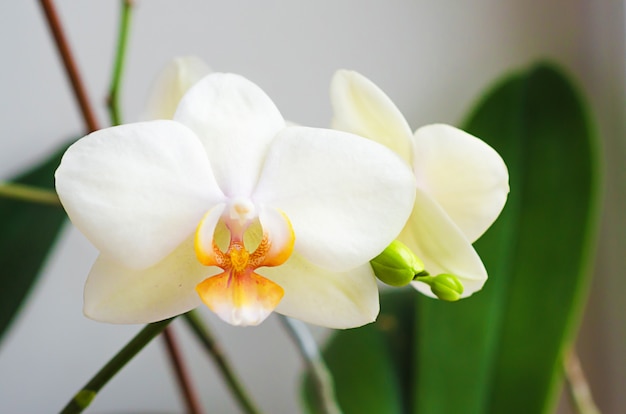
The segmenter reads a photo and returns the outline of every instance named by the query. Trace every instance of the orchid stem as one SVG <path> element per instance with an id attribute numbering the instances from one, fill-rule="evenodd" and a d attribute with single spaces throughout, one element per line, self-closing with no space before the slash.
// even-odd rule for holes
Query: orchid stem
<path id="1" fill-rule="evenodd" d="M 159 322 L 148 324 L 109 361 L 71 400 L 62 410 L 60 414 L 66 414 L 79 413 L 88 407 L 99 391 L 135 356 L 155 337 L 162 332 L 173 319 L 173 317 Z"/>
<path id="2" fill-rule="evenodd" d="M 125 64 L 127 46 L 128 42 L 128 35 L 130 27 L 132 10 L 134 5 L 132 0 L 121 0 L 121 12 L 119 25 L 118 38 L 111 82 L 107 103 L 111 124 L 115 126 L 119 125 L 123 122 L 121 112 L 120 97 L 120 93 Z M 176 336 L 171 328 L 166 328 L 163 333 L 163 337 L 169 359 L 174 368 L 178 385 L 189 413 L 196 414 L 202 412 L 200 404 L 196 394 L 194 391 L 177 344 Z"/>
<path id="3" fill-rule="evenodd" d="M 197 395 L 192 387 L 188 371 L 184 363 L 173 328 L 172 326 L 167 326 L 163 332 L 163 336 L 169 356 L 176 374 L 180 388 L 183 394 L 188 414 L 200 414 L 202 411 Z"/>
<path id="4" fill-rule="evenodd" d="M 600 411 L 594 403 L 593 397 L 581 364 L 577 354 L 572 350 L 565 359 L 564 366 L 567 386 L 572 403 L 577 414 L 600 414 Z"/>
<path id="5" fill-rule="evenodd" d="M 166 328 L 172 319 L 148 325 L 128 344 L 80 391 L 74 397 L 63 410 L 62 413 L 73 413 L 83 411 L 91 402 L 101 388 L 131 359 L 149 342 L 157 335 Z M 70 49 L 52 0 L 39 0 L 47 21 L 71 84 L 75 96 L 80 108 L 88 133 L 99 129 L 92 107 L 87 97 L 86 91 L 76 64 Z M 109 99 L 109 106 L 112 124 L 117 125 L 121 123 L 119 99 L 119 92 L 123 70 L 130 18 L 132 7 L 132 0 L 122 0 L 122 11 L 116 57 Z M 58 196 L 53 192 L 16 184 L 0 184 L 0 196 L 48 204 L 61 205 Z M 184 372 L 181 360 L 174 352 L 170 344 L 173 339 L 170 334 L 168 345 L 168 351 L 177 371 Z M 180 386 L 184 389 L 187 404 L 193 404 L 189 398 L 191 391 L 187 382 L 182 380 L 179 374 Z"/>
<path id="6" fill-rule="evenodd" d="M 121 13 L 119 27 L 117 48 L 111 83 L 107 100 L 107 104 L 109 111 L 110 120 L 112 125 L 117 125 L 122 124 L 120 104 L 120 90 L 126 55 L 127 43 L 133 5 L 133 0 L 121 0 Z"/>
<path id="7" fill-rule="evenodd" d="M 5 182 L 0 182 L 0 198 L 7 198 L 29 202 L 60 207 L 61 205 L 58 195 L 54 191 L 37 187 L 22 184 Z"/>
<path id="8" fill-rule="evenodd" d="M 183 315 L 184 319 L 217 365 L 226 382 L 243 412 L 250 414 L 260 414 L 261 412 L 254 404 L 237 378 L 232 368 L 226 359 L 223 351 L 220 345 L 214 338 L 195 310 L 193 310 Z"/>
<path id="9" fill-rule="evenodd" d="M 335 397 L 333 380 L 330 372 L 324 362 L 318 347 L 314 339 L 306 325 L 302 322 L 282 315 L 278 316 L 287 330 L 290 336 L 295 343 L 311 375 L 314 385 L 319 413 L 328 414 L 341 414 L 342 411 Z"/>
<path id="10" fill-rule="evenodd" d="M 71 52 L 61 24 L 57 14 L 52 0 L 40 0 L 47 22 L 56 44 L 57 48 L 62 60 L 76 99 L 80 108 L 85 125 L 88 132 L 92 132 L 99 129 L 94 112 L 88 100 L 86 91 L 76 64 Z"/>

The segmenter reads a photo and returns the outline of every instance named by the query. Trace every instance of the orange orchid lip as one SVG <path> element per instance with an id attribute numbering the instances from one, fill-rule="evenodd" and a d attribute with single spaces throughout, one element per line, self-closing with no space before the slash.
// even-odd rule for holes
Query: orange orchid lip
<path id="1" fill-rule="evenodd" d="M 248 205 L 244 210 L 240 205 L 235 205 L 228 216 L 224 215 L 219 219 L 225 221 L 230 232 L 230 243 L 225 252 L 221 250 L 214 237 L 209 244 L 202 235 L 207 236 L 204 226 L 216 223 L 210 218 L 211 212 L 207 213 L 198 227 L 194 245 L 198 259 L 203 265 L 220 267 L 224 272 L 206 279 L 196 286 L 196 290 L 203 302 L 222 319 L 229 323 L 242 326 L 260 324 L 277 307 L 284 294 L 284 288 L 255 272 L 256 268 L 277 266 L 285 262 L 292 253 L 295 241 L 295 236 L 290 222 L 284 213 L 274 214 L 274 217 L 281 217 L 285 225 L 270 229 L 264 228 L 261 241 L 253 252 L 248 251 L 243 240 L 243 235 L 253 221 L 249 219 L 251 211 Z M 232 216 L 232 211 L 243 212 L 246 216 L 243 221 L 239 215 Z"/>
<path id="2" fill-rule="evenodd" d="M 234 325 L 244 326 L 249 325 L 257 325 L 267 318 L 276 307 L 284 295 L 284 290 L 277 284 L 252 271 L 236 272 L 231 270 L 206 279 L 197 285 L 196 290 L 205 304 L 222 319 Z"/>

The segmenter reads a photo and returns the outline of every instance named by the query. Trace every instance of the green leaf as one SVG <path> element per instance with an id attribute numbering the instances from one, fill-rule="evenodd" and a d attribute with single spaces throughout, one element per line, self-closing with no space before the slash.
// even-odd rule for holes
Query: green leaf
<path id="1" fill-rule="evenodd" d="M 527 136 L 532 137 L 525 146 L 523 196 L 522 211 L 518 225 L 520 229 L 506 312 L 503 316 L 501 339 L 494 372 L 491 403 L 491 412 L 499 412 L 510 405 L 523 404 L 532 412 L 550 412 L 562 378 L 563 353 L 571 346 L 582 312 L 591 275 L 590 268 L 594 250 L 599 214 L 599 166 L 597 162 L 598 148 L 593 136 L 586 111 L 573 87 L 552 67 L 540 67 L 529 76 L 526 117 L 532 121 L 527 124 Z"/>
<path id="2" fill-rule="evenodd" d="M 540 65 L 528 72 L 510 77 L 494 89 L 482 102 L 466 124 L 466 129 L 490 144 L 503 156 L 509 169 L 511 193 L 504 211 L 496 223 L 475 245 L 491 276 L 484 290 L 470 298 L 451 305 L 420 297 L 417 311 L 418 317 L 416 370 L 418 379 L 414 391 L 414 412 L 431 414 L 446 413 L 550 413 L 560 384 L 563 353 L 570 345 L 579 317 L 590 275 L 589 265 L 597 222 L 598 184 L 597 149 L 581 99 L 564 76 L 553 66 Z"/>
<path id="3" fill-rule="evenodd" d="M 525 79 L 523 75 L 516 75 L 507 79 L 492 91 L 478 109 L 466 129 L 491 144 L 503 157 L 509 169 L 511 191 L 506 205 L 498 220 L 476 245 L 490 276 L 483 290 L 466 299 L 453 303 L 447 303 L 423 297 L 418 298 L 418 319 L 417 332 L 420 339 L 416 349 L 417 356 L 415 369 L 418 379 L 415 385 L 414 413 L 485 413 L 490 391 L 491 369 L 501 318 L 501 308 L 505 302 L 508 266 L 511 256 L 512 245 L 516 237 L 516 221 L 520 193 L 518 156 L 522 153 L 521 149 L 523 100 Z M 496 131 L 496 138 L 502 138 L 503 144 L 494 142 L 490 130 Z M 449 390 L 445 394 L 441 390 Z"/>
<path id="4" fill-rule="evenodd" d="M 341 331 L 334 335 L 324 349 L 323 356 L 332 374 L 338 402 L 344 414 L 399 414 L 407 411 L 406 405 L 409 400 L 407 394 L 411 388 L 410 371 L 405 368 L 411 365 L 412 329 L 414 322 L 414 299 L 417 294 L 412 288 L 405 288 L 383 295 L 381 302 L 381 312 L 376 322 L 360 328 Z M 316 404 L 313 398 L 310 377 L 305 379 L 304 400 L 310 412 L 315 413 Z"/>
<path id="5" fill-rule="evenodd" d="M 0 198 L 0 286 L 0 339 L 7 330 L 12 320 L 17 313 L 22 302 L 37 279 L 38 274 L 57 236 L 66 216 L 64 210 L 60 207 L 30 203 L 22 201 L 4 198 Z M 66 147 L 62 151 L 58 152 L 36 167 L 15 178 L 14 182 L 50 189 L 54 188 L 54 172 Z"/>

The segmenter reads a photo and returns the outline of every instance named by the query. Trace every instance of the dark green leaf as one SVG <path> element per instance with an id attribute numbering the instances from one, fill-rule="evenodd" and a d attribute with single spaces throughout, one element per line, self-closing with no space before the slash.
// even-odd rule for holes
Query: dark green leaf
<path id="1" fill-rule="evenodd" d="M 504 210 L 498 220 L 476 245 L 491 276 L 483 290 L 469 298 L 451 304 L 424 297 L 418 298 L 418 324 L 417 329 L 419 340 L 417 347 L 416 370 L 418 380 L 415 385 L 415 412 L 432 414 L 449 413 L 485 413 L 490 391 L 491 371 L 502 315 L 501 308 L 505 305 L 508 280 L 507 276 L 517 229 L 516 223 L 519 207 L 520 186 L 518 174 L 521 149 L 523 99 L 525 79 L 521 76 L 512 76 L 497 86 L 481 105 L 469 124 L 467 129 L 488 142 L 500 153 L 509 167 L 511 193 Z M 490 139 L 495 130 L 497 137 L 503 139 L 501 144 Z"/>
<path id="2" fill-rule="evenodd" d="M 413 289 L 402 289 L 382 296 L 381 312 L 376 323 L 359 328 L 339 332 L 333 336 L 324 351 L 323 355 L 333 377 L 338 401 L 344 414 L 400 414 L 407 411 L 406 405 L 409 400 L 407 394 L 411 388 L 410 366 L 411 362 L 412 335 L 414 322 L 414 299 L 417 294 Z M 316 413 L 311 381 L 307 378 L 305 388 L 305 400 L 311 413 Z"/>
<path id="3" fill-rule="evenodd" d="M 550 411 L 558 385 L 563 351 L 569 344 L 578 319 L 589 275 L 588 268 L 596 226 L 598 175 L 595 159 L 596 151 L 585 109 L 571 85 L 557 69 L 543 64 L 524 74 L 511 77 L 489 94 L 470 118 L 466 129 L 489 143 L 502 155 L 508 165 L 511 179 L 511 193 L 503 214 L 494 226 L 475 245 L 491 275 L 484 290 L 467 300 L 450 305 L 420 297 L 418 308 L 418 337 L 416 370 L 419 379 L 415 385 L 415 412 L 431 414 L 446 413 L 541 413 Z"/>
<path id="4" fill-rule="evenodd" d="M 57 236 L 66 216 L 63 208 L 52 206 L 32 203 L 4 198 L 0 198 L 0 283 L 2 287 L 0 291 L 0 340 L 6 331 L 24 299 L 36 280 L 39 272 Z M 55 154 L 38 166 L 17 177 L 12 181 L 49 189 L 54 189 L 54 180 L 53 175 L 64 150 Z"/>
<path id="5" fill-rule="evenodd" d="M 593 138 L 586 111 L 572 87 L 559 72 L 550 67 L 538 67 L 528 78 L 527 104 L 525 113 L 526 137 L 523 166 L 522 207 L 518 224 L 519 230 L 506 310 L 503 316 L 499 349 L 495 362 L 490 411 L 496 413 L 510 407 L 526 407 L 525 412 L 548 412 L 552 407 L 561 378 L 563 353 L 570 345 L 580 317 L 590 278 L 590 262 L 594 248 L 598 217 L 599 183 L 599 167 L 596 163 L 597 145 Z"/>

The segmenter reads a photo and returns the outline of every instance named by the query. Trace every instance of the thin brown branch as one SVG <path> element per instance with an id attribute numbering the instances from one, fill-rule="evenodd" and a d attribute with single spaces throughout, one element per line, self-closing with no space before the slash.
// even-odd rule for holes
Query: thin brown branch
<path id="1" fill-rule="evenodd" d="M 39 0 L 42 7 L 49 27 L 62 60 L 76 99 L 80 108 L 85 125 L 88 132 L 92 132 L 99 129 L 92 107 L 87 97 L 86 90 L 79 74 L 75 60 L 71 52 L 57 13 L 52 0 Z"/>
<path id="2" fill-rule="evenodd" d="M 199 414 L 203 412 L 197 396 L 191 384 L 188 371 L 184 362 L 174 333 L 171 326 L 168 326 L 163 332 L 163 336 L 167 349 L 167 353 L 174 369 L 181 392 L 182 392 L 188 413 L 193 414 Z"/>

